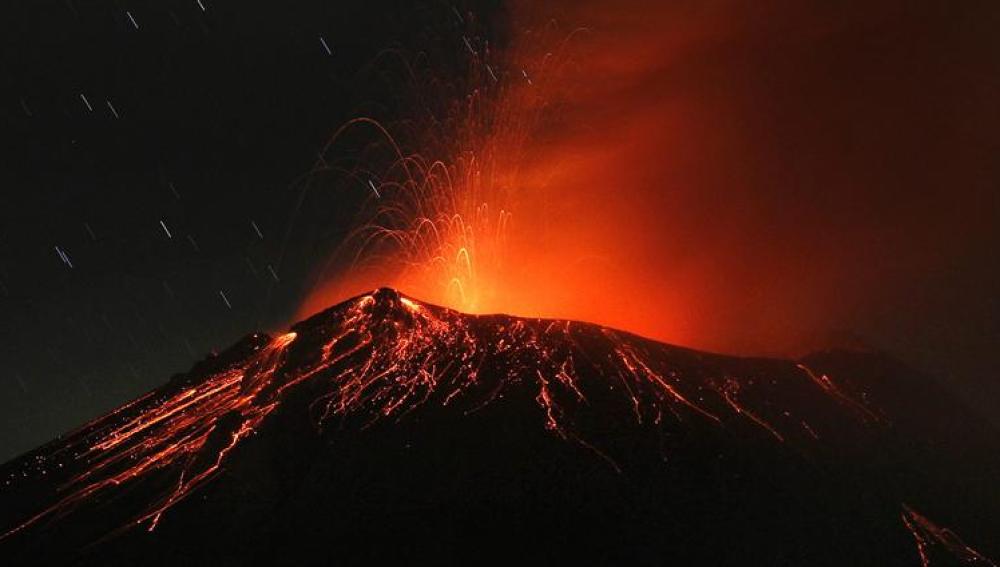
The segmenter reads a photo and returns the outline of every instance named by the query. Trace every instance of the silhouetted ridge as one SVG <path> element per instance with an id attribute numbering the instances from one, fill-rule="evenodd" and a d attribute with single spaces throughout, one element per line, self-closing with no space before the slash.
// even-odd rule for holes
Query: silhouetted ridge
<path id="1" fill-rule="evenodd" d="M 324 310 L 277 336 L 252 334 L 149 394 L 2 468 L 0 552 L 20 563 L 141 564 L 268 564 L 406 562 L 465 563 L 478 557 L 526 562 L 920 565 L 930 554 L 964 563 L 987 562 L 1000 506 L 993 485 L 999 452 L 992 432 L 974 419 L 955 429 L 932 424 L 960 422 L 961 404 L 922 385 L 909 369 L 855 353 L 821 353 L 799 361 L 724 356 L 675 347 L 593 324 L 497 315 L 474 316 L 424 303 L 385 287 Z"/>

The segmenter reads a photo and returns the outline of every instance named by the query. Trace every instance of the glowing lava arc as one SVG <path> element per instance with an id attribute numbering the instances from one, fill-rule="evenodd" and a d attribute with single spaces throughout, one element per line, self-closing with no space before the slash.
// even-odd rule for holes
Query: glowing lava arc
<path id="1" fill-rule="evenodd" d="M 400 420 L 422 408 L 447 408 L 461 416 L 513 399 L 535 400 L 538 426 L 594 455 L 620 471 L 618 454 L 599 443 L 597 431 L 620 418 L 666 433 L 680 429 L 727 432 L 809 454 L 821 438 L 829 445 L 851 428 L 860 431 L 879 426 L 880 419 L 849 386 L 789 361 L 767 360 L 763 376 L 749 361 L 677 348 L 599 326 L 563 320 L 526 319 L 497 315 L 472 316 L 418 301 L 381 288 L 331 308 L 294 326 L 292 331 L 275 338 L 256 334 L 164 387 L 73 433 L 46 461 L 49 473 L 73 469 L 49 504 L 6 532 L 5 537 L 36 527 L 146 482 L 156 496 L 131 510 L 121 529 L 142 525 L 151 530 L 169 519 L 169 510 L 214 479 L 252 434 L 295 392 L 296 399 L 306 399 L 312 423 L 321 431 L 331 420 L 365 427 L 386 419 Z M 932 531 L 914 514 L 903 516 L 921 543 Z M 794 413 L 804 406 L 816 415 L 808 417 Z M 602 412 L 592 409 L 599 398 Z"/>

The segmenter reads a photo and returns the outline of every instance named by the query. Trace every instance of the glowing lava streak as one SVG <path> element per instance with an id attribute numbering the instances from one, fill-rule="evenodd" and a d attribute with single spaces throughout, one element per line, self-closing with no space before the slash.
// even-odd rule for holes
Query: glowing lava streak
<path id="1" fill-rule="evenodd" d="M 62 489 L 68 494 L 5 535 L 10 535 L 44 518 L 65 514 L 91 496 L 165 468 L 177 469 L 178 473 L 177 485 L 158 502 L 153 503 L 137 517 L 136 524 L 152 518 L 149 529 L 153 529 L 163 511 L 185 498 L 213 477 L 230 450 L 253 431 L 275 406 L 273 402 L 263 402 L 259 397 L 265 387 L 272 381 L 287 348 L 296 339 L 296 333 L 290 332 L 255 349 L 255 353 L 239 363 L 209 376 L 198 384 L 167 395 L 152 394 L 124 407 L 101 420 L 85 426 L 65 448 L 74 458 L 87 463 L 86 471 L 71 478 Z M 215 455 L 205 460 L 206 452 Z"/>
<path id="2" fill-rule="evenodd" d="M 982 565 L 988 567 L 996 567 L 995 563 L 964 543 L 960 537 L 949 529 L 940 527 L 904 503 L 901 515 L 902 521 L 914 538 L 919 556 L 923 567 L 930 567 L 932 563 L 932 555 L 939 553 L 942 549 L 946 551 L 941 557 L 957 559 L 966 564 Z"/>

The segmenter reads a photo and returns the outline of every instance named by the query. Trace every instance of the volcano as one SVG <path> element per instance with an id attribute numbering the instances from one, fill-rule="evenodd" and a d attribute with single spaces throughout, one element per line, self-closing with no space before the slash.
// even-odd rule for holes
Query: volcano
<path id="1" fill-rule="evenodd" d="M 882 354 L 858 351 L 824 351 L 797 361 L 725 356 L 671 346 L 593 324 L 497 315 L 469 315 L 420 302 L 390 289 L 380 289 L 324 310 L 277 337 L 255 333 L 123 407 L 0 468 L 0 554 L 5 564 L 154 565 L 230 565 L 508 562 L 561 564 L 994 565 L 1000 530 L 1000 446 L 992 424 L 973 415 L 929 378 Z"/>

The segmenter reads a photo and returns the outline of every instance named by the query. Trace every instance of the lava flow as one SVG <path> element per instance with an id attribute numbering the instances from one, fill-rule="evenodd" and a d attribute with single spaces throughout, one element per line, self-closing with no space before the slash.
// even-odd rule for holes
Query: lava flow
<path id="1" fill-rule="evenodd" d="M 174 468 L 177 474 L 174 486 L 157 501 L 150 503 L 135 520 L 138 525 L 149 520 L 149 530 L 154 528 L 162 512 L 183 499 L 214 476 L 230 451 L 260 423 L 276 404 L 260 397 L 265 387 L 272 383 L 285 350 L 297 336 L 292 332 L 267 342 L 257 334 L 251 338 L 256 344 L 252 355 L 209 376 L 199 383 L 177 389 L 169 387 L 153 392 L 70 435 L 69 443 L 51 456 L 58 462 L 71 455 L 73 461 L 87 463 L 84 471 L 69 478 L 59 490 L 63 494 L 57 502 L 8 532 L 8 536 L 46 517 L 58 517 L 70 511 L 86 499 L 168 467 Z"/>
<path id="2" fill-rule="evenodd" d="M 310 406 L 317 428 L 336 417 L 361 415 L 366 423 L 405 414 L 430 401 L 447 405 L 463 399 L 468 412 L 499 399 L 518 384 L 534 388 L 543 425 L 559 437 L 583 444 L 617 468 L 614 459 L 589 442 L 574 425 L 573 417 L 587 401 L 586 390 L 597 387 L 618 390 L 636 421 L 658 424 L 665 419 L 693 420 L 719 426 L 743 419 L 779 441 L 809 442 L 816 434 L 808 422 L 772 404 L 791 394 L 793 387 L 728 374 L 687 376 L 649 351 L 663 348 L 615 330 L 556 320 L 494 319 L 495 325 L 482 326 L 479 319 L 415 301 L 385 289 L 363 296 L 316 316 L 317 325 L 302 324 L 275 339 L 253 334 L 248 351 L 194 384 L 158 390 L 79 430 L 49 459 L 87 464 L 84 471 L 65 480 L 56 502 L 7 532 L 8 536 L 48 518 L 62 517 L 87 500 L 161 472 L 173 477 L 168 490 L 138 511 L 130 523 L 154 529 L 164 513 L 207 482 L 223 467 L 229 453 L 260 426 L 289 390 L 309 381 L 322 385 Z M 807 387 L 848 409 L 861 408 L 860 418 L 878 419 L 874 413 L 857 404 L 827 377 L 818 378 L 802 366 L 798 388 Z M 315 354 L 305 366 L 288 367 L 285 355 L 300 344 L 314 346 Z M 607 384 L 589 384 L 580 379 L 580 367 L 609 379 Z M 751 407 L 746 397 L 772 400 L 767 406 Z M 479 378 L 485 367 L 496 383 Z M 677 353 L 682 361 L 693 354 Z"/>
<path id="3" fill-rule="evenodd" d="M 303 411 L 320 437 L 329 430 L 361 432 L 381 423 L 403 428 L 410 417 L 446 414 L 462 420 L 496 406 L 534 406 L 533 419 L 541 431 L 581 450 L 619 475 L 631 475 L 631 456 L 607 432 L 623 427 L 637 427 L 668 439 L 679 434 L 713 438 L 720 435 L 816 460 L 832 449 L 835 454 L 856 451 L 887 426 L 887 418 L 868 402 L 866 389 L 792 361 L 740 359 L 677 348 L 604 327 L 565 320 L 527 319 L 496 315 L 468 315 L 412 299 L 389 289 L 379 289 L 323 311 L 275 338 L 255 334 L 228 350 L 197 365 L 190 373 L 12 464 L 4 478 L 6 496 L 38 490 L 38 482 L 55 489 L 42 491 L 0 541 L 23 538 L 116 504 L 112 516 L 121 521 L 101 537 L 120 535 L 140 525 L 150 532 L 169 520 L 173 510 L 222 476 L 249 442 L 281 412 Z M 986 559 L 906 506 L 901 521 L 913 532 L 920 554 L 937 542 L 962 557 Z M 667 444 L 660 447 L 663 460 L 674 456 Z"/>

